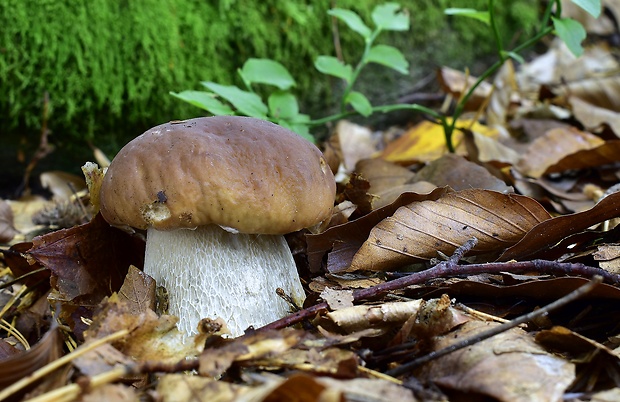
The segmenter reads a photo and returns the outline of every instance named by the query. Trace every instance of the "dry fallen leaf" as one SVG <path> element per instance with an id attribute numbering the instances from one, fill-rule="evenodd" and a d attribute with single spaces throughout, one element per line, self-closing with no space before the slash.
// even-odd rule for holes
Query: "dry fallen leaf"
<path id="1" fill-rule="evenodd" d="M 539 253 L 546 251 L 551 247 L 557 244 L 568 235 L 577 233 L 590 227 L 610 219 L 620 216 L 620 193 L 614 193 L 604 198 L 591 209 L 577 213 L 555 217 L 539 224 L 533 228 L 517 243 L 505 251 L 498 259 L 500 261 L 507 261 L 513 259 L 520 259 L 539 257 Z M 574 242 L 569 242 L 566 247 L 573 248 Z"/>
<path id="2" fill-rule="evenodd" d="M 316 272 L 320 271 L 324 255 L 329 252 L 327 266 L 328 272 L 339 272 L 347 269 L 354 255 L 366 239 L 372 228 L 383 219 L 391 215 L 400 207 L 415 201 L 430 200 L 435 200 L 448 190 L 445 188 L 438 188 L 427 194 L 405 193 L 400 196 L 392 203 L 358 219 L 331 228 L 320 234 L 306 236 L 308 246 L 307 251 L 311 271 Z"/>
<path id="3" fill-rule="evenodd" d="M 349 270 L 381 270 L 396 269 L 416 261 L 425 260 L 436 257 L 438 251 L 450 256 L 455 249 L 474 236 L 480 241 L 470 254 L 494 252 L 499 252 L 515 244 L 534 226 L 550 218 L 549 213 L 537 202 L 529 197 L 486 190 L 473 189 L 448 193 L 435 201 L 414 202 L 398 209 L 392 216 L 385 219 L 373 228 L 368 238 L 354 257 Z"/>
<path id="4" fill-rule="evenodd" d="M 445 136 L 443 127 L 439 124 L 427 121 L 423 121 L 410 129 L 399 138 L 389 143 L 379 157 L 385 160 L 392 162 L 406 165 L 418 162 L 429 162 L 434 160 L 447 153 Z M 462 155 L 465 151 L 462 146 L 456 145 L 462 142 L 462 132 L 459 130 L 470 130 L 495 139 L 498 135 L 497 130 L 489 128 L 473 120 L 458 120 L 453 136 L 453 142 L 457 148 L 456 152 Z M 447 119 L 449 123 L 452 120 Z"/>
<path id="5" fill-rule="evenodd" d="M 537 178 L 545 174 L 549 168 L 555 165 L 563 158 L 579 151 L 592 149 L 605 143 L 601 138 L 592 134 L 572 128 L 557 128 L 549 131 L 543 136 L 538 138 L 531 143 L 528 150 L 521 158 L 515 167 L 524 175 Z"/>
<path id="6" fill-rule="evenodd" d="M 91 222 L 73 228 L 61 230 L 33 238 L 33 245 L 27 255 L 50 270 L 52 274 L 51 285 L 58 291 L 64 300 L 78 302 L 84 305 L 96 305 L 104 298 L 120 288 L 130 265 L 141 267 L 143 263 L 144 253 L 144 245 L 143 241 L 109 225 L 101 216 L 97 215 Z"/>
<path id="7" fill-rule="evenodd" d="M 174 363 L 187 356 L 195 356 L 199 351 L 190 341 L 186 341 L 185 336 L 176 327 L 177 317 L 166 315 L 159 317 L 150 309 L 136 314 L 133 310 L 134 306 L 130 303 L 123 301 L 115 294 L 108 299 L 106 303 L 96 311 L 91 324 L 85 334 L 86 339 L 98 339 L 121 330 L 127 330 L 131 333 L 123 339 L 113 344 L 118 350 L 138 361 L 154 361 Z"/>
<path id="8" fill-rule="evenodd" d="M 429 163 L 418 172 L 415 177 L 418 180 L 429 182 L 439 187 L 448 186 L 456 191 L 475 188 L 493 190 L 501 192 L 511 192 L 514 190 L 503 181 L 494 176 L 486 169 L 477 164 L 470 162 L 461 156 L 453 154 L 447 154 Z"/>
<path id="9" fill-rule="evenodd" d="M 444 91 L 456 99 L 460 99 L 466 91 L 471 88 L 478 78 L 471 76 L 460 71 L 447 67 L 442 67 L 437 73 L 439 83 Z M 492 91 L 492 85 L 484 81 L 476 88 L 466 105 L 466 110 L 478 110 L 490 95 Z"/>
<path id="10" fill-rule="evenodd" d="M 435 360 L 421 367 L 418 372 L 423 378 L 462 395 L 488 397 L 504 402 L 561 401 L 564 393 L 575 377 L 574 365 L 559 357 L 549 353 L 536 344 L 530 335 L 517 327 Z M 499 324 L 489 322 L 472 321 L 437 339 L 433 350 L 439 350 L 463 339 L 472 337 Z"/>

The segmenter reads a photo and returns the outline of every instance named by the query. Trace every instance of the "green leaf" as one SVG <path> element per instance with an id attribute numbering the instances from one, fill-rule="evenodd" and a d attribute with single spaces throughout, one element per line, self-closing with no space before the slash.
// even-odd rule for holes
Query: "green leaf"
<path id="1" fill-rule="evenodd" d="M 356 91 L 351 91 L 348 95 L 346 99 L 346 103 L 351 105 L 355 111 L 362 115 L 362 116 L 367 117 L 372 114 L 372 106 L 368 99 L 361 93 Z"/>
<path id="2" fill-rule="evenodd" d="M 403 74 L 409 74 L 408 68 L 410 66 L 401 51 L 394 47 L 386 45 L 376 45 L 371 48 L 367 56 L 367 61 L 377 63 L 391 68 Z"/>
<path id="3" fill-rule="evenodd" d="M 309 125 L 306 123 L 310 121 L 309 115 L 304 114 L 298 114 L 294 120 L 283 120 L 285 119 L 275 120 L 274 122 L 298 134 L 302 137 L 311 142 L 314 143 L 316 142 L 315 138 L 310 134 L 309 129 Z"/>
<path id="4" fill-rule="evenodd" d="M 285 119 L 289 120 L 292 119 L 299 114 L 299 106 L 296 97 L 288 91 L 276 91 L 269 96 L 268 100 L 269 112 L 272 117 L 279 119 Z"/>
<path id="5" fill-rule="evenodd" d="M 205 110 L 214 115 L 233 115 L 234 111 L 227 105 L 216 99 L 216 94 L 210 92 L 186 90 L 179 93 L 170 92 L 171 95 L 186 102 Z"/>
<path id="6" fill-rule="evenodd" d="M 448 8 L 443 11 L 447 15 L 463 16 L 477 20 L 482 22 L 490 26 L 490 15 L 489 11 L 479 11 L 475 9 L 467 8 Z"/>
<path id="7" fill-rule="evenodd" d="M 564 18 L 560 19 L 552 17 L 553 22 L 557 36 L 563 41 L 564 41 L 570 51 L 577 57 L 581 56 L 583 53 L 583 48 L 580 43 L 586 38 L 586 32 L 583 26 L 578 22 L 569 18 Z"/>
<path id="8" fill-rule="evenodd" d="M 241 114 L 252 117 L 267 119 L 267 115 L 268 109 L 259 96 L 253 93 L 242 90 L 235 86 L 226 86 L 211 82 L 202 82 L 201 84 L 203 85 L 232 104 Z"/>
<path id="9" fill-rule="evenodd" d="M 338 77 L 344 79 L 347 83 L 351 81 L 352 75 L 352 67 L 343 63 L 335 57 L 331 56 L 319 56 L 315 62 L 315 68 L 322 73 Z"/>
<path id="10" fill-rule="evenodd" d="M 329 9 L 328 14 L 337 18 L 341 20 L 350 28 L 354 31 L 358 33 L 366 39 L 370 38 L 371 34 L 371 30 L 367 27 L 358 14 L 350 10 L 342 9 L 338 8 L 334 8 L 330 10 Z"/>
<path id="11" fill-rule="evenodd" d="M 572 0 L 573 3 L 581 8 L 587 12 L 595 18 L 599 17 L 602 9 L 600 0 Z"/>
<path id="12" fill-rule="evenodd" d="M 407 31 L 410 27 L 410 21 L 408 12 L 406 10 L 402 9 L 400 5 L 396 3 L 384 3 L 386 4 L 379 5 L 374 8 L 372 14 L 372 19 L 377 28 L 384 30 L 401 31 Z"/>
<path id="13" fill-rule="evenodd" d="M 250 58 L 245 63 L 239 72 L 246 83 L 257 83 L 271 85 L 275 86 L 282 90 L 286 90 L 296 85 L 295 81 L 286 68 L 279 62 L 269 59 L 264 59 Z"/>

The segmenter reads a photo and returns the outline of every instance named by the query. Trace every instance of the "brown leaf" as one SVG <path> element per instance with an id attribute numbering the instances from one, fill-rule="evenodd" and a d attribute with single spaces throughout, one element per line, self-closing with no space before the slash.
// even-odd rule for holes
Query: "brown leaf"
<path id="1" fill-rule="evenodd" d="M 10 356 L 0 361 L 0 389 L 3 389 L 17 381 L 31 374 L 36 370 L 57 359 L 62 356 L 62 347 L 63 343 L 59 328 L 55 327 L 47 332 L 38 343 L 28 350 L 21 353 Z"/>
<path id="2" fill-rule="evenodd" d="M 169 374 L 161 377 L 157 384 L 157 395 L 164 401 L 203 401 L 232 402 L 237 400 L 241 400 L 241 396 L 247 393 L 251 388 L 247 386 L 220 381 L 212 378 L 208 378 L 183 374 Z"/>
<path id="3" fill-rule="evenodd" d="M 101 216 L 97 215 L 92 221 L 86 224 L 36 237 L 33 241 L 33 246 L 26 254 L 52 271 L 51 284 L 61 295 L 65 300 L 86 305 L 96 305 L 105 297 L 120 289 L 130 265 L 141 267 L 143 263 L 144 253 L 144 242 L 139 239 L 109 225 Z"/>
<path id="4" fill-rule="evenodd" d="M 142 313 L 148 309 L 155 310 L 156 299 L 155 298 L 156 287 L 155 280 L 131 264 L 128 273 L 118 293 L 120 300 L 128 303 L 131 307 L 131 311 L 135 314 Z"/>
<path id="5" fill-rule="evenodd" d="M 473 249 L 473 253 L 499 252 L 516 243 L 535 225 L 550 218 L 548 212 L 536 201 L 528 197 L 512 194 L 504 194 L 487 190 L 472 189 L 449 193 L 435 201 L 414 202 L 398 209 L 393 216 L 387 218 L 373 228 L 369 237 L 354 257 L 349 270 L 386 270 L 401 267 L 416 261 L 427 260 L 437 256 L 438 251 L 450 256 L 457 247 L 473 237 L 479 238 L 478 245 Z"/>
<path id="6" fill-rule="evenodd" d="M 91 324 L 85 335 L 86 339 L 98 339 L 124 329 L 129 330 L 130 334 L 125 338 L 113 344 L 118 350 L 138 361 L 154 360 L 162 362 L 175 363 L 184 357 L 196 355 L 197 351 L 192 342 L 185 342 L 183 334 L 176 329 L 177 317 L 166 315 L 159 317 L 151 310 L 146 310 L 137 314 L 133 310 L 133 305 L 125 301 L 120 301 L 116 294 L 108 299 L 106 303 L 101 306 L 95 314 Z"/>
<path id="7" fill-rule="evenodd" d="M 218 347 L 207 348 L 200 354 L 200 360 L 199 371 L 201 375 L 216 377 L 223 373 L 235 362 L 239 362 L 262 358 L 283 353 L 298 343 L 301 339 L 304 332 L 290 328 L 279 331 L 263 331 L 251 333 L 245 335 L 224 343 Z"/>
<path id="8" fill-rule="evenodd" d="M 498 71 L 493 81 L 493 89 L 486 109 L 487 123 L 490 126 L 505 126 L 512 95 L 516 88 L 515 74 L 514 65 L 511 60 L 507 60 Z"/>
<path id="9" fill-rule="evenodd" d="M 608 77 L 598 78 L 600 77 L 578 80 L 567 84 L 558 88 L 555 92 L 560 94 L 578 98 L 595 106 L 611 110 L 620 110 L 620 76 L 614 75 Z"/>
<path id="10" fill-rule="evenodd" d="M 620 137 L 620 114 L 616 111 L 611 110 L 595 106 L 576 97 L 570 97 L 569 101 L 572 107 L 575 118 L 581 122 L 586 129 L 591 130 L 596 130 L 606 123 L 610 127 L 617 137 Z"/>
<path id="11" fill-rule="evenodd" d="M 507 331 L 436 360 L 422 367 L 420 373 L 425 379 L 468 396 L 481 395 L 489 397 L 494 400 L 510 402 L 551 401 L 561 400 L 564 393 L 575 377 L 574 365 L 561 358 L 546 352 L 524 331 L 518 328 L 514 328 Z M 437 340 L 433 350 L 442 349 L 465 338 L 471 337 L 500 324 L 471 321 Z"/>
<path id="12" fill-rule="evenodd" d="M 578 170 L 614 164 L 620 161 L 620 140 L 609 140 L 594 148 L 578 151 L 563 158 L 556 163 L 545 170 L 544 174 L 563 172 L 569 170 Z"/>
<path id="13" fill-rule="evenodd" d="M 544 136 L 538 138 L 531 143 L 527 151 L 521 158 L 515 167 L 524 175 L 537 178 L 540 177 L 546 173 L 550 173 L 550 169 L 565 157 L 576 153 L 579 151 L 592 149 L 604 144 L 603 140 L 595 135 L 572 128 L 558 128 L 547 131 Z"/>
<path id="14" fill-rule="evenodd" d="M 335 130 L 335 134 L 338 138 L 342 154 L 341 156 L 342 162 L 346 171 L 350 173 L 354 169 L 356 164 L 359 160 L 368 158 L 377 151 L 376 147 L 372 138 L 372 131 L 366 127 L 344 120 L 340 120 L 337 124 Z"/>
<path id="15" fill-rule="evenodd" d="M 613 193 L 603 199 L 591 209 L 582 212 L 556 217 L 543 222 L 534 227 L 517 243 L 506 250 L 498 259 L 498 261 L 507 261 L 513 259 L 522 259 L 531 257 L 544 250 L 556 244 L 569 235 L 586 229 L 592 226 L 610 219 L 620 216 L 620 193 Z"/>
<path id="16" fill-rule="evenodd" d="M 400 207 L 415 201 L 435 200 L 448 190 L 444 188 L 438 188 L 427 194 L 405 193 L 392 203 L 358 219 L 344 224 L 332 227 L 320 234 L 306 236 L 308 246 L 307 251 L 311 271 L 316 272 L 320 271 L 324 255 L 329 252 L 327 267 L 328 272 L 338 272 L 347 269 L 354 255 L 368 237 L 372 228 L 383 219 L 391 215 Z"/>
<path id="17" fill-rule="evenodd" d="M 447 67 L 442 67 L 437 73 L 439 83 L 444 91 L 449 94 L 458 99 L 471 88 L 477 79 L 477 77 L 469 76 L 460 71 Z M 492 85 L 487 82 L 482 82 L 474 91 L 473 95 L 469 99 L 466 105 L 466 110 L 477 110 L 485 101 L 492 91 Z"/>
<path id="18" fill-rule="evenodd" d="M 488 170 L 472 162 L 467 161 L 464 157 L 453 154 L 447 154 L 429 163 L 416 174 L 416 181 L 426 181 L 434 184 L 439 187 L 448 186 L 457 191 L 467 189 L 475 188 L 493 190 L 501 192 L 511 192 L 513 189 L 504 182 L 491 174 Z"/>

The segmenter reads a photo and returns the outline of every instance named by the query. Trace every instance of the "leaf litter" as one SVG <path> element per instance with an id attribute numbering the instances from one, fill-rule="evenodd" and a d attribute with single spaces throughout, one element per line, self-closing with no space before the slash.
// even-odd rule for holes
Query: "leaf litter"
<path id="1" fill-rule="evenodd" d="M 431 121 L 380 131 L 342 120 L 322 147 L 338 182 L 337 203 L 331 224 L 315 232 L 290 234 L 288 238 L 306 286 L 307 299 L 299 311 L 237 338 L 226 337 L 226 324 L 216 317 L 204 317 L 197 336 L 187 337 L 176 329 L 177 318 L 165 313 L 165 291 L 141 271 L 144 248 L 143 234 L 110 227 L 97 213 L 98 189 L 105 171 L 90 163 L 83 168 L 90 192 L 81 191 L 81 180 L 51 171 L 40 178 L 55 196 L 54 200 L 35 197 L 0 202 L 0 232 L 3 257 L 0 269 L 0 331 L 0 400 L 54 400 L 263 401 L 284 400 L 317 401 L 367 400 L 371 401 L 464 400 L 475 398 L 503 401 L 609 400 L 619 393 L 620 248 L 618 148 L 620 133 L 617 63 L 604 43 L 593 43 L 579 60 L 568 56 L 564 47 L 554 42 L 548 52 L 520 66 L 508 64 L 474 93 L 457 125 L 456 154 L 447 154 L 440 127 Z M 476 78 L 445 67 L 438 70 L 438 82 L 449 101 L 460 96 Z M 486 338 L 488 330 L 500 331 Z"/>

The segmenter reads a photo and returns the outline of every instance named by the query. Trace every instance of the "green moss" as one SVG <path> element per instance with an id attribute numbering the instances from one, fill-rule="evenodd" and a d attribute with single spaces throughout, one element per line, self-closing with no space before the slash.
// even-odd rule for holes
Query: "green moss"
<path id="1" fill-rule="evenodd" d="M 36 145 L 40 127 L 43 94 L 49 92 L 51 109 L 49 125 L 53 132 L 52 140 L 62 147 L 91 140 L 111 153 L 148 127 L 170 120 L 201 115 L 200 111 L 169 96 L 167 92 L 201 88 L 198 81 L 207 80 L 240 85 L 235 71 L 248 57 L 265 57 L 277 60 L 288 67 L 298 82 L 297 94 L 304 100 L 305 108 L 318 115 L 329 108 L 332 88 L 337 82 L 317 73 L 311 64 L 318 54 L 334 54 L 331 20 L 326 13 L 332 2 L 327 0 L 313 1 L 272 0 L 261 2 L 245 0 L 141 0 L 137 1 L 79 0 L 3 0 L 0 4 L 0 122 L 2 137 L 24 135 L 30 143 Z M 441 9 L 450 6 L 484 7 L 487 1 L 447 0 L 401 1 L 412 16 L 412 31 L 387 35 L 379 41 L 392 43 L 403 49 L 412 66 L 426 68 L 434 63 L 461 66 L 492 50 L 492 41 L 485 47 L 486 27 L 471 21 L 445 18 Z M 529 31 L 536 20 L 536 2 L 532 0 L 501 2 L 501 20 L 506 32 Z M 393 83 L 372 99 L 387 100 L 389 91 L 412 87 L 421 73 L 414 69 L 413 78 L 403 87 L 401 76 L 369 74 L 363 76 L 362 89 L 376 90 L 378 79 Z M 349 61 L 356 60 L 362 47 L 361 39 L 341 24 L 339 30 L 345 58 Z M 355 10 L 368 21 L 372 8 L 383 1 L 339 0 L 337 6 Z"/>

